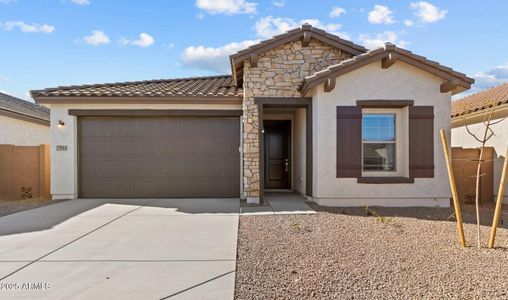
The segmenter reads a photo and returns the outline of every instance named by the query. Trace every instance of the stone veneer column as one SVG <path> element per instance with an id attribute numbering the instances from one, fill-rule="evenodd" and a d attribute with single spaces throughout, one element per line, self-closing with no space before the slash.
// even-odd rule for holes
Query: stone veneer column
<path id="1" fill-rule="evenodd" d="M 243 76 L 243 88 L 244 92 L 243 107 L 244 114 L 243 145 L 243 176 L 244 195 L 249 203 L 259 203 L 260 191 L 261 186 L 259 172 L 259 118 L 257 105 L 254 104 L 254 97 L 301 97 L 298 87 L 304 77 L 351 57 L 353 56 L 313 38 L 307 47 L 302 47 L 301 41 L 294 41 L 259 54 L 256 68 L 252 68 L 249 61 L 244 61 Z"/>
<path id="2" fill-rule="evenodd" d="M 243 129 L 243 170 L 244 174 L 243 179 L 244 189 L 244 193 L 248 203 L 259 203 L 260 199 L 259 152 L 259 118 L 257 106 L 254 103 L 254 96 L 253 91 L 254 83 L 250 80 L 245 82 L 245 78 L 250 78 L 252 69 L 250 67 L 250 62 L 246 61 L 244 64 L 244 91 L 243 108 L 244 114 L 243 118 L 244 122 Z"/>

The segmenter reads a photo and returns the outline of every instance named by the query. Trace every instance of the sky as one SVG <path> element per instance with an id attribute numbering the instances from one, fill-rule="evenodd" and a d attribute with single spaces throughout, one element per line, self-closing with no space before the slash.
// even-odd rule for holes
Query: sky
<path id="1" fill-rule="evenodd" d="M 466 0 L 392 1 L 288 0 L 86 0 L 0 0 L 0 91 L 31 101 L 29 90 L 68 85 L 215 75 L 230 73 L 228 56 L 259 41 L 307 23 L 369 48 L 376 48 L 386 42 L 391 42 L 475 78 L 476 82 L 468 94 L 508 81 L 508 0 L 470 1 Z"/>

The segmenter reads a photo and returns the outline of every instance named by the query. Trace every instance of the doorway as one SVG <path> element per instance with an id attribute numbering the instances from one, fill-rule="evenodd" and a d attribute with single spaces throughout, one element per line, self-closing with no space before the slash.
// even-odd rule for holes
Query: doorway
<path id="1" fill-rule="evenodd" d="M 291 120 L 265 120 L 263 124 L 264 132 L 264 149 L 265 157 L 264 166 L 264 189 L 291 189 Z"/>

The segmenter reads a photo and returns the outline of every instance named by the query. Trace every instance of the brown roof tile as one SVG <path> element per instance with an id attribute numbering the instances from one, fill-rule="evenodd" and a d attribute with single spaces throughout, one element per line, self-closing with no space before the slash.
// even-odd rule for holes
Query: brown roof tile
<path id="1" fill-rule="evenodd" d="M 505 83 L 498 86 L 490 88 L 480 92 L 473 94 L 452 102 L 452 117 L 455 117 L 483 110 L 492 107 L 492 103 L 495 102 L 497 106 L 508 103 L 508 83 Z"/>
<path id="2" fill-rule="evenodd" d="M 352 54 L 355 55 L 366 52 L 367 49 L 350 41 L 343 39 L 338 36 L 328 33 L 325 31 L 314 27 L 308 24 L 303 24 L 301 27 L 290 30 L 282 34 L 274 36 L 270 39 L 262 41 L 257 44 L 253 45 L 230 56 L 230 60 L 233 74 L 233 79 L 240 83 L 242 79 L 241 77 L 243 68 L 243 62 L 251 58 L 251 54 L 261 53 L 298 39 L 303 38 L 304 34 L 308 33 L 310 37 L 316 39 Z"/>
<path id="3" fill-rule="evenodd" d="M 242 87 L 237 87 L 232 84 L 231 76 L 227 75 L 220 76 L 198 77 L 141 81 L 123 82 L 85 85 L 67 86 L 30 91 L 33 98 L 46 97 L 165 97 L 178 96 L 182 97 L 191 96 L 222 97 L 241 97 L 243 92 Z"/>
<path id="4" fill-rule="evenodd" d="M 407 50 L 397 47 L 390 43 L 386 43 L 384 47 L 372 50 L 343 61 L 338 64 L 330 66 L 304 78 L 300 87 L 302 94 L 304 94 L 312 88 L 326 81 L 332 76 L 336 77 L 360 67 L 371 62 L 383 59 L 392 53 L 396 55 L 396 59 L 411 63 L 430 72 L 434 73 L 438 76 L 444 76 L 460 83 L 460 88 L 456 89 L 454 93 L 469 89 L 471 84 L 474 83 L 474 79 L 468 77 L 464 74 L 442 65 L 435 61 L 430 60 L 423 56 L 417 55 Z"/>

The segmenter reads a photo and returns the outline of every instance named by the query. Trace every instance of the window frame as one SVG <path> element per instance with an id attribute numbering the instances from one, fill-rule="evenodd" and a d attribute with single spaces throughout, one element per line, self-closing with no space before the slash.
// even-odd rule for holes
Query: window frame
<path id="1" fill-rule="evenodd" d="M 408 177 L 409 171 L 409 154 L 408 139 L 409 123 L 408 110 L 407 106 L 402 108 L 362 108 L 362 133 L 361 142 L 362 144 L 361 149 L 362 177 Z M 381 142 L 372 141 L 367 143 L 391 144 L 390 143 L 395 144 L 395 170 L 386 171 L 364 170 L 364 144 L 366 143 L 363 138 L 363 116 L 368 114 L 393 114 L 395 118 L 395 141 L 379 141 Z"/>

